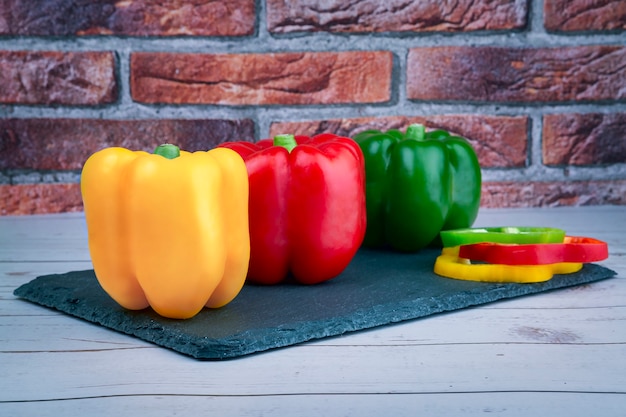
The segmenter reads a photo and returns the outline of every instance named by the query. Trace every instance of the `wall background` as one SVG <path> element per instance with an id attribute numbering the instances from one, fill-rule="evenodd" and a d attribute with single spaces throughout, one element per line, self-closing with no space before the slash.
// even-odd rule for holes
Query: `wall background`
<path id="1" fill-rule="evenodd" d="M 300 0 L 162 1 L 0 0 L 0 215 L 82 211 L 79 183 L 81 166 L 90 154 L 108 145 L 150 150 L 166 140 L 189 150 L 208 149 L 225 140 L 254 140 L 285 132 L 308 134 L 329 131 L 349 136 L 367 128 L 403 128 L 413 121 L 451 130 L 471 140 L 483 168 L 483 207 L 508 207 L 603 204 L 626 204 L 626 0 L 384 0 Z"/>

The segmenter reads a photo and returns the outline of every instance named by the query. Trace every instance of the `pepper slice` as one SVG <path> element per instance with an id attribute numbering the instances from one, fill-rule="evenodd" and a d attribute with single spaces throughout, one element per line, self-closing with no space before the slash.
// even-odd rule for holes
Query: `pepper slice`
<path id="1" fill-rule="evenodd" d="M 493 264 L 518 265 L 529 265 L 550 264 L 562 262 L 571 262 L 584 263 L 600 261 L 608 258 L 608 247 L 605 242 L 589 237 L 578 237 L 566 236 L 563 243 L 531 244 L 500 244 L 488 242 L 460 246 L 459 257 L 477 261 L 481 261 Z"/>
<path id="2" fill-rule="evenodd" d="M 523 244 L 546 243 L 561 243 L 564 241 L 565 231 L 561 229 L 548 227 L 486 227 L 484 228 L 469 228 L 441 231 L 440 235 L 444 247 L 448 247 L 487 242 L 494 243 Z"/>
<path id="3" fill-rule="evenodd" d="M 439 275 L 444 277 L 462 280 L 502 283 L 530 283 L 543 282 L 552 278 L 554 274 L 565 274 L 577 272 L 582 268 L 582 263 L 559 263 L 543 265 L 513 265 L 491 264 L 471 264 L 470 260 L 459 257 L 459 247 L 449 247 L 443 248 L 442 253 L 435 261 L 434 272 Z"/>

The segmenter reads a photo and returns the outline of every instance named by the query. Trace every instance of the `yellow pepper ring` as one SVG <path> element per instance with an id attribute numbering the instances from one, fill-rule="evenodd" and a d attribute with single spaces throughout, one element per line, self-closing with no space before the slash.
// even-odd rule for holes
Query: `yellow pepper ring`
<path id="1" fill-rule="evenodd" d="M 514 265 L 492 264 L 472 264 L 468 259 L 458 258 L 459 246 L 443 248 L 442 253 L 435 261 L 434 272 L 441 276 L 454 279 L 485 282 L 506 283 L 530 283 L 543 282 L 552 278 L 554 274 L 565 274 L 577 272 L 582 268 L 583 263 L 561 263 L 538 265 Z"/>

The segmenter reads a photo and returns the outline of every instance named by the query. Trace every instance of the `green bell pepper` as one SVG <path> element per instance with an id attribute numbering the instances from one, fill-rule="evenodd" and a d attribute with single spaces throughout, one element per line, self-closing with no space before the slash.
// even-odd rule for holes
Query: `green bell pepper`
<path id="1" fill-rule="evenodd" d="M 353 139 L 359 144 L 365 156 L 367 228 L 363 246 L 372 247 L 382 247 L 387 246 L 400 251 L 414 252 L 433 243 L 438 243 L 440 231 L 445 230 L 470 227 L 476 219 L 480 203 L 481 189 L 481 171 L 477 157 L 472 147 L 466 139 L 452 135 L 444 130 L 426 131 L 423 125 L 413 124 L 408 127 L 405 133 L 395 130 L 382 131 L 368 130 L 355 135 Z"/>

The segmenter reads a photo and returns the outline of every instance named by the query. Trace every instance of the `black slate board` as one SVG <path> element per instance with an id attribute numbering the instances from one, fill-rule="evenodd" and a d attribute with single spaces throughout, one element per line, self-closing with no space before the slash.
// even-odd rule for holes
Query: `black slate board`
<path id="1" fill-rule="evenodd" d="M 63 274 L 41 276 L 15 290 L 14 295 L 28 300 L 142 339 L 198 359 L 227 359 L 275 348 L 284 347 L 307 341 L 374 327 L 509 298 L 598 281 L 617 275 L 614 271 L 595 264 L 586 264 L 582 270 L 574 274 L 558 275 L 546 282 L 534 284 L 496 284 L 461 281 L 439 277 L 432 272 L 434 261 L 440 250 L 427 250 L 414 254 L 360 250 L 346 270 L 333 280 L 313 286 L 302 286 L 294 283 L 268 287 L 246 284 L 236 299 L 225 307 L 214 310 L 205 309 L 194 318 L 187 320 L 173 320 L 160 317 L 150 309 L 139 311 L 128 311 L 118 306 L 100 287 L 92 270 L 70 272 Z"/>

